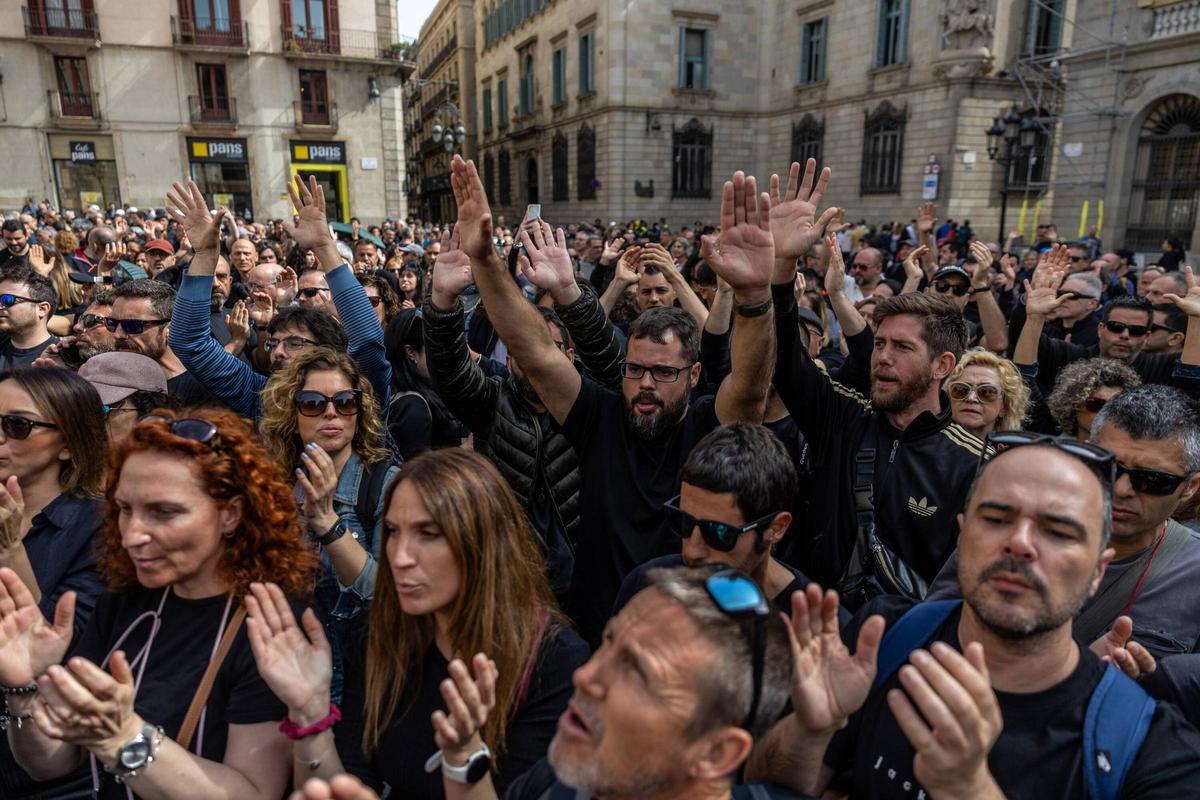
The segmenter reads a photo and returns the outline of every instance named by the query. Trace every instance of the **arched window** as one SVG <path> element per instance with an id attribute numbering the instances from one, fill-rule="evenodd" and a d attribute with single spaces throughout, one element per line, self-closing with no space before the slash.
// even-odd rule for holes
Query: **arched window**
<path id="1" fill-rule="evenodd" d="M 553 200 L 557 202 L 569 201 L 568 167 L 568 138 L 560 131 L 554 135 L 552 142 L 552 181 L 553 185 L 552 194 Z"/>
<path id="2" fill-rule="evenodd" d="M 864 146 L 860 180 L 860 194 L 899 194 L 905 129 L 907 113 L 902 109 L 897 109 L 886 99 L 879 104 L 873 112 L 867 112 L 864 131 Z"/>
<path id="3" fill-rule="evenodd" d="M 818 175 L 822 165 L 822 158 L 824 127 L 824 122 L 818 120 L 810 114 L 806 114 L 799 123 L 793 123 L 792 134 L 792 150 L 791 157 L 793 162 L 798 162 L 801 166 L 802 174 L 808 158 L 816 159 Z"/>
<path id="4" fill-rule="evenodd" d="M 1197 205 L 1200 200 L 1200 99 L 1190 95 L 1176 94 L 1163 99 L 1152 110 L 1142 127 L 1138 141 L 1125 242 L 1125 246 L 1133 249 L 1157 251 L 1164 238 L 1178 237 L 1189 245 L 1196 222 Z"/>
<path id="5" fill-rule="evenodd" d="M 713 127 L 705 128 L 697 118 L 693 118 L 681 128 L 673 128 L 672 191 L 672 198 L 711 198 L 712 151 L 713 145 Z"/>

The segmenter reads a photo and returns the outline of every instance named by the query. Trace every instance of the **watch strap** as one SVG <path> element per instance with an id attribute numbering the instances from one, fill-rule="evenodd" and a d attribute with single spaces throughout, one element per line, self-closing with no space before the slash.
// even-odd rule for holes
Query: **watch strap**
<path id="1" fill-rule="evenodd" d="M 735 304 L 735 310 L 738 315 L 744 317 L 755 317 L 760 316 L 768 312 L 773 307 L 773 298 L 769 295 L 765 300 L 759 303 L 746 305 L 742 304 Z"/>
<path id="2" fill-rule="evenodd" d="M 480 749 L 471 754 L 462 766 L 453 766 L 446 762 L 440 749 L 426 761 L 425 768 L 426 773 L 433 773 L 440 765 L 443 776 L 455 782 L 470 785 L 477 783 L 490 768 L 492 757 L 492 752 L 486 744 L 482 744 Z"/>
<path id="3" fill-rule="evenodd" d="M 349 529 L 344 520 L 339 519 L 327 532 L 317 537 L 318 544 L 323 547 L 326 547 L 339 539 L 347 533 Z"/>

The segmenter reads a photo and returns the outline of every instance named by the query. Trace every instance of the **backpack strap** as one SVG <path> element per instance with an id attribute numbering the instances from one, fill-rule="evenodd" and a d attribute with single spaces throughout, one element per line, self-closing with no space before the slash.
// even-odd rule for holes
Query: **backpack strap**
<path id="1" fill-rule="evenodd" d="M 366 466 L 359 485 L 358 495 L 356 500 L 355 513 L 365 535 L 370 538 L 373 534 L 376 524 L 376 507 L 390 468 L 393 464 L 392 460 L 386 458 Z"/>
<path id="2" fill-rule="evenodd" d="M 877 658 L 876 677 L 873 686 L 878 687 L 903 665 L 912 651 L 926 644 L 937 630 L 963 602 L 959 599 L 921 602 L 915 605 L 890 627 L 882 640 Z"/>
<path id="3" fill-rule="evenodd" d="M 1093 692 L 1086 710 L 1083 735 L 1083 765 L 1089 800 L 1116 800 L 1120 794 L 1125 779 L 1136 758 L 1150 726 L 1157 704 L 1138 684 L 1109 664 L 1102 679 Z"/>

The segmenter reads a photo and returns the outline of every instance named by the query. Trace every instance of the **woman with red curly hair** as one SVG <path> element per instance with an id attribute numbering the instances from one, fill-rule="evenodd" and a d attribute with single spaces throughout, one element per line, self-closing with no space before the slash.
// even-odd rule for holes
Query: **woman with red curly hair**
<path id="1" fill-rule="evenodd" d="M 303 542 L 289 481 L 256 439 L 249 423 L 227 411 L 203 410 L 184 420 L 160 415 L 145 418 L 112 450 L 100 563 L 109 586 L 71 652 L 73 592 L 62 596 L 51 625 L 37 610 L 29 591 L 12 570 L 0 569 L 0 683 L 7 687 L 10 745 L 20 765 L 36 779 L 59 778 L 89 761 L 98 797 L 279 799 L 288 784 L 291 745 L 277 727 L 285 709 L 258 675 L 247 637 L 242 600 L 253 581 L 276 581 L 290 597 L 309 594 L 317 568 L 313 550 Z"/>

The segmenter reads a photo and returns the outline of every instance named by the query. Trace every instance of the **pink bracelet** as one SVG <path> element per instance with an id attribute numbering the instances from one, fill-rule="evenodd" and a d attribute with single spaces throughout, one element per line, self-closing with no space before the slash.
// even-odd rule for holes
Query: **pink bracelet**
<path id="1" fill-rule="evenodd" d="M 330 728 L 341 719 L 341 712 L 336 704 L 330 703 L 330 713 L 325 717 L 312 725 L 304 727 L 297 726 L 290 718 L 285 717 L 281 722 L 279 727 L 281 732 L 292 740 L 299 740 L 326 730 Z"/>

